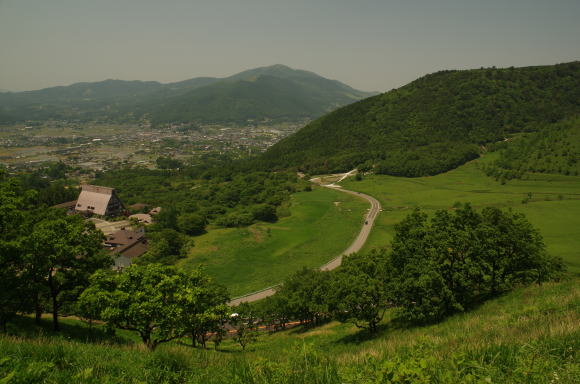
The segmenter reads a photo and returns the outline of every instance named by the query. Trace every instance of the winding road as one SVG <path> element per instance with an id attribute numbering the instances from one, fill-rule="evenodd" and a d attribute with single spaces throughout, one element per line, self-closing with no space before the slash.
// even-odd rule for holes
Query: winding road
<path id="1" fill-rule="evenodd" d="M 327 263 L 320 267 L 320 270 L 325 271 L 333 270 L 341 265 L 343 257 L 359 251 L 365 244 L 373 226 L 375 220 L 381 209 L 380 202 L 371 196 L 361 193 L 344 189 L 341 186 L 333 184 L 322 184 L 319 180 L 318 182 L 313 179 L 311 181 L 321 186 L 356 196 L 367 200 L 371 205 L 367 213 L 362 227 L 358 235 L 348 248 L 338 256 Z M 266 298 L 275 294 L 275 289 L 279 284 L 235 298 L 228 305 L 234 306 L 244 302 L 251 302 Z M 339 181 L 354 173 L 352 171 L 343 175 Z"/>

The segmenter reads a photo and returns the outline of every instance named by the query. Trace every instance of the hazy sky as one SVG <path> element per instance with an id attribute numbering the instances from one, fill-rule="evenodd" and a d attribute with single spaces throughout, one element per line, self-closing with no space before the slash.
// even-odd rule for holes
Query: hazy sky
<path id="1" fill-rule="evenodd" d="M 199 76 L 227 76 L 249 68 L 281 63 L 342 81 L 359 89 L 383 91 L 400 86 L 424 74 L 443 69 L 476 68 L 483 66 L 520 66 L 558 63 L 580 59 L 580 0 L 277 0 L 0 0 L 0 90 L 28 90 L 83 81 L 95 81 L 107 79 L 177 81 Z"/>

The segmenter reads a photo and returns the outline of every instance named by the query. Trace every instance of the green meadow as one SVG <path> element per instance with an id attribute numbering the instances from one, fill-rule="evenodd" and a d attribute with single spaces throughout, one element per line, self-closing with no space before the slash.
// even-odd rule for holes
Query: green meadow
<path id="1" fill-rule="evenodd" d="M 542 234 L 549 252 L 563 258 L 572 272 L 580 272 L 580 177 L 545 174 L 527 174 L 525 179 L 509 181 L 503 184 L 484 174 L 479 168 L 479 164 L 493 160 L 496 154 L 492 153 L 449 172 L 435 176 L 415 178 L 410 178 L 375 175 L 365 176 L 360 182 L 350 177 L 341 183 L 345 188 L 366 193 L 378 199 L 381 203 L 383 211 L 378 217 L 368 242 L 363 251 L 378 247 L 384 247 L 389 245 L 394 233 L 394 226 L 410 213 L 415 207 L 419 207 L 426 212 L 430 213 L 440 209 L 452 209 L 456 202 L 464 203 L 468 202 L 478 209 L 488 206 L 507 208 L 523 213 Z"/>
<path id="2" fill-rule="evenodd" d="M 233 296 L 244 294 L 283 282 L 286 277 L 304 266 L 317 267 L 337 256 L 348 247 L 360 230 L 364 214 L 369 206 L 365 201 L 347 194 L 314 186 L 312 192 L 301 192 L 293 195 L 290 204 L 291 215 L 272 224 L 261 223 L 245 228 L 210 229 L 206 234 L 194 238 L 195 244 L 190 253 L 189 257 L 180 261 L 178 267 L 188 270 L 202 263 L 206 271 L 220 283 L 228 287 Z"/>
<path id="3" fill-rule="evenodd" d="M 394 233 L 394 226 L 409 214 L 416 206 L 429 213 L 439 209 L 452 209 L 455 203 L 471 203 L 477 210 L 487 206 L 495 206 L 522 212 L 543 234 L 549 253 L 564 258 L 570 272 L 580 273 L 580 177 L 542 174 L 527 174 L 525 179 L 508 181 L 504 185 L 480 171 L 480 164 L 494 159 L 496 154 L 492 153 L 456 169 L 436 176 L 413 178 L 373 175 L 364 176 L 363 181 L 356 181 L 352 176 L 341 183 L 347 189 L 363 192 L 375 197 L 381 202 L 383 210 L 377 219 L 364 251 L 377 247 L 388 247 Z M 316 267 L 335 257 L 347 247 L 357 234 L 368 206 L 366 202 L 346 194 L 315 186 L 312 192 L 302 192 L 294 194 L 291 201 L 291 215 L 272 224 L 261 223 L 245 228 L 212 228 L 205 234 L 195 238 L 195 246 L 187 258 L 180 261 L 178 267 L 188 270 L 200 264 L 220 283 L 228 287 L 233 297 L 277 284 L 303 266 Z"/>

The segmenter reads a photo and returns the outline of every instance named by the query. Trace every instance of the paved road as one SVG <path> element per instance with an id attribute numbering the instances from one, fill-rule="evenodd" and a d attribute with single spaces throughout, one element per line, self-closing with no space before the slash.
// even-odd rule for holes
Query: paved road
<path id="1" fill-rule="evenodd" d="M 356 196 L 367 200 L 371 205 L 365 218 L 365 221 L 357 237 L 349 247 L 338 256 L 327 263 L 320 267 L 320 270 L 327 271 L 332 270 L 340 266 L 343 258 L 343 256 L 358 252 L 364 245 L 370 233 L 375 220 L 381 209 L 379 201 L 369 195 L 344 189 L 337 185 L 332 184 L 328 185 L 323 185 L 318 183 L 319 185 Z M 251 302 L 266 298 L 275 294 L 275 288 L 279 285 L 277 285 L 233 299 L 229 304 L 232 306 L 237 305 L 243 302 Z"/>
<path id="2" fill-rule="evenodd" d="M 371 205 L 365 218 L 365 222 L 362 227 L 357 237 L 350 246 L 337 257 L 329 262 L 320 267 L 321 270 L 326 271 L 334 269 L 341 265 L 343 256 L 358 252 L 365 244 L 370 233 L 375 220 L 381 210 L 381 206 L 378 200 L 377 200 L 371 196 L 361 193 L 343 189 L 339 186 L 330 185 L 325 187 L 330 188 L 366 199 Z"/>

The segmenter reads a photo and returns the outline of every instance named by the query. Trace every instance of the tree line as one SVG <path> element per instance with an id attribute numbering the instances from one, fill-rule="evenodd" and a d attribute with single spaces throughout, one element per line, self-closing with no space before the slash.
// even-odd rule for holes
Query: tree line
<path id="1" fill-rule="evenodd" d="M 387 310 L 392 308 L 397 318 L 406 322 L 423 324 L 438 321 L 454 313 L 466 311 L 478 304 L 521 285 L 544 282 L 559 277 L 563 271 L 562 261 L 547 254 L 541 235 L 521 214 L 489 207 L 479 212 L 467 204 L 453 211 L 439 210 L 430 218 L 418 209 L 397 225 L 391 249 L 377 249 L 365 254 L 355 254 L 347 256 L 338 270 L 327 272 L 305 269 L 289 277 L 273 297 L 267 299 L 262 305 L 266 318 L 282 327 L 292 318 L 312 325 L 332 319 L 350 323 L 374 333 Z"/>
<path id="2" fill-rule="evenodd" d="M 5 329 L 7 323 L 17 312 L 34 313 L 38 323 L 45 310 L 53 313 L 53 329 L 59 330 L 59 314 L 62 309 L 67 311 L 87 285 L 90 275 L 99 269 L 109 267 L 112 262 L 110 258 L 102 249 L 103 234 L 91 223 L 86 221 L 80 216 L 68 216 L 63 210 L 46 208 L 37 204 L 38 196 L 37 191 L 24 189 L 20 181 L 0 173 L 0 266 L 0 328 Z"/>

